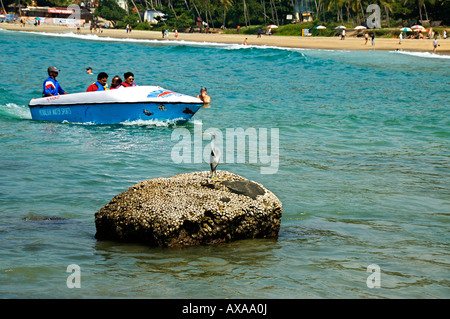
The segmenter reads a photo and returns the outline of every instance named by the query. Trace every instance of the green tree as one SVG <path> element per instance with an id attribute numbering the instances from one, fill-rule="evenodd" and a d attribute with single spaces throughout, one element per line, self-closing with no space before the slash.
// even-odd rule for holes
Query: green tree
<path id="1" fill-rule="evenodd" d="M 231 0 L 219 0 L 221 5 L 222 5 L 223 11 L 223 22 L 222 24 L 225 28 L 226 26 L 226 14 L 228 9 L 233 6 L 233 1 Z"/>
<path id="2" fill-rule="evenodd" d="M 119 6 L 114 0 L 105 0 L 94 10 L 94 15 L 101 17 L 109 21 L 111 21 L 114 27 L 117 26 L 117 23 L 125 18 L 127 15 L 126 11 Z"/>

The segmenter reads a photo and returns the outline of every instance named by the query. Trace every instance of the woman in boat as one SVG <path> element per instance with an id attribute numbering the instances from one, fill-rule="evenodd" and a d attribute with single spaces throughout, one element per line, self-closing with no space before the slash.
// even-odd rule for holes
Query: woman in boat
<path id="1" fill-rule="evenodd" d="M 92 84 L 88 87 L 87 92 L 109 90 L 109 88 L 107 82 L 108 75 L 104 72 L 100 72 L 97 77 L 97 82 L 96 82 Z"/>

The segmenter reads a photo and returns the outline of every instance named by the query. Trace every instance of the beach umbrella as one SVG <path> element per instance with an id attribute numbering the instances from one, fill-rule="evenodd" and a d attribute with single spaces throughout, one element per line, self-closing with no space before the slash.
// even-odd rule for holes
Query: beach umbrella
<path id="1" fill-rule="evenodd" d="M 268 28 L 273 28 L 274 29 L 279 27 L 276 25 L 269 25 Z"/>
<path id="2" fill-rule="evenodd" d="M 419 25 L 415 25 L 411 27 L 411 29 L 416 30 L 420 30 L 425 29 L 423 26 Z"/>
<path id="3" fill-rule="evenodd" d="M 344 26 L 339 26 L 335 27 L 335 29 L 346 29 L 346 27 Z"/>
<path id="4" fill-rule="evenodd" d="M 400 31 L 407 32 L 411 32 L 412 30 L 412 29 L 405 27 L 398 30 Z"/>
<path id="5" fill-rule="evenodd" d="M 321 25 L 317 26 L 316 25 L 315 29 L 326 29 L 326 27 Z"/>
<path id="6" fill-rule="evenodd" d="M 364 26 L 358 26 L 354 28 L 356 29 L 354 30 L 368 29 Z"/>

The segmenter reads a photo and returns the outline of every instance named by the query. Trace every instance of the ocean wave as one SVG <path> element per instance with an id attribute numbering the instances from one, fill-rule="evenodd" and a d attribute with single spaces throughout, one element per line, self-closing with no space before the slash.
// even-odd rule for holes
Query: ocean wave
<path id="1" fill-rule="evenodd" d="M 71 32 L 64 33 L 60 33 L 40 32 L 31 31 L 26 33 L 44 36 L 58 37 L 63 38 L 73 38 L 77 39 L 94 41 L 117 42 L 138 43 L 151 44 L 155 44 L 180 45 L 203 46 L 229 46 L 230 44 L 215 43 L 205 42 L 198 42 L 182 40 L 171 40 L 149 39 L 123 38 L 115 37 L 99 36 L 95 34 L 78 34 Z M 11 32 L 24 32 L 22 31 L 8 31 Z"/>
<path id="2" fill-rule="evenodd" d="M 390 51 L 392 52 L 406 55 L 418 57 L 423 58 L 429 58 L 446 59 L 450 59 L 450 55 L 442 55 L 429 52 L 424 52 L 406 51 Z"/>
<path id="3" fill-rule="evenodd" d="M 155 39 L 118 38 L 114 37 L 100 36 L 96 34 L 79 34 L 71 32 L 63 33 L 57 33 L 30 31 L 29 33 L 37 35 L 65 38 L 73 38 L 83 40 L 95 41 L 116 42 L 135 43 L 161 45 L 174 46 L 208 47 L 213 48 L 223 48 L 229 50 L 235 50 L 262 49 L 284 50 L 298 52 L 304 55 L 304 52 L 318 51 L 335 52 L 351 52 L 353 51 L 336 49 L 300 48 L 278 46 L 262 45 L 247 45 L 236 43 L 203 42 L 183 40 Z M 389 51 L 396 53 L 424 58 L 450 59 L 450 55 L 442 55 L 429 52 L 401 51 Z M 4 30 L 7 32 L 25 32 L 23 31 L 14 31 Z"/>
<path id="4" fill-rule="evenodd" d="M 103 36 L 99 36 L 95 34 L 77 34 L 72 32 L 62 33 L 57 33 L 30 31 L 29 34 L 65 38 L 73 38 L 83 40 L 97 41 L 114 42 L 139 43 L 146 44 L 153 44 L 173 46 L 182 46 L 203 47 L 222 48 L 230 50 L 243 50 L 252 48 L 259 49 L 274 49 L 278 50 L 301 51 L 313 50 L 315 49 L 303 48 L 298 48 L 262 45 L 247 45 L 236 43 L 203 42 L 183 40 L 174 40 L 152 39 L 119 38 Z M 25 32 L 23 31 L 6 31 L 9 32 Z"/>

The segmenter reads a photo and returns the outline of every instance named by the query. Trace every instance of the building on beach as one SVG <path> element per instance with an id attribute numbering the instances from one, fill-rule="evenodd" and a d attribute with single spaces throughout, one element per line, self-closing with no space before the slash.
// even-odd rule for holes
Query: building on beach
<path id="1" fill-rule="evenodd" d="M 21 18 L 26 20 L 29 23 L 33 23 L 38 22 L 38 24 L 63 25 L 81 25 L 85 23 L 90 23 L 93 19 L 93 14 L 87 9 L 83 7 L 78 10 L 70 7 L 47 7 L 29 6 L 29 7 L 21 9 Z"/>

